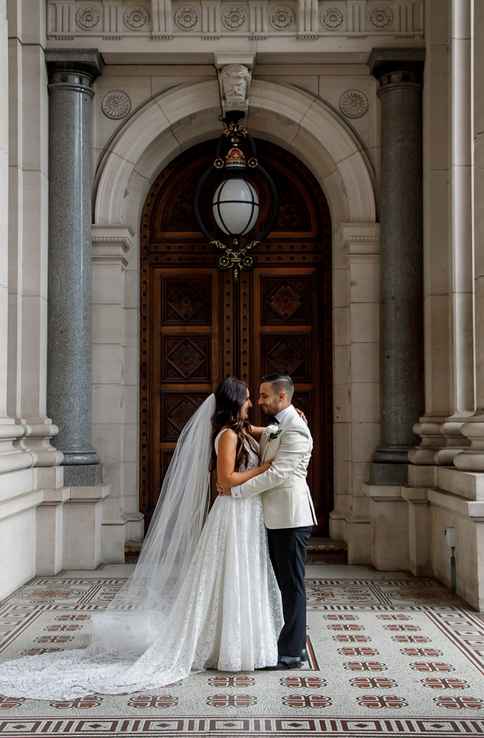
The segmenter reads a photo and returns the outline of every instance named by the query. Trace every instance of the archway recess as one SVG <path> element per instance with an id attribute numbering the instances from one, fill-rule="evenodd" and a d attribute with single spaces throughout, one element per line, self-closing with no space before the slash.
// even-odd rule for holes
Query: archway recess
<path id="1" fill-rule="evenodd" d="M 216 81 L 210 80 L 187 86 L 180 85 L 153 98 L 132 115 L 107 147 L 98 165 L 95 199 L 95 223 L 105 225 L 128 225 L 136 232 L 138 224 L 131 221 L 140 215 L 133 198 L 140 208 L 155 177 L 174 157 L 197 142 L 219 135 L 219 95 Z M 361 142 L 337 112 L 324 101 L 298 89 L 261 80 L 254 80 L 251 89 L 249 123 L 251 133 L 279 144 L 302 160 L 318 180 L 328 200 L 333 223 L 358 222 L 367 224 L 376 222 L 376 210 L 372 170 Z"/>
<path id="2" fill-rule="evenodd" d="M 364 337 L 366 351 L 378 356 L 378 321 L 379 243 L 373 170 L 364 146 L 354 131 L 332 107 L 323 100 L 294 87 L 255 79 L 251 86 L 249 126 L 252 135 L 278 145 L 297 157 L 309 169 L 322 189 L 329 207 L 332 230 L 333 312 L 334 420 L 335 501 L 331 519 L 331 536 L 339 538 L 351 537 L 351 514 L 356 510 L 358 536 L 369 527 L 360 502 L 355 507 L 350 500 L 361 481 L 359 477 L 363 459 L 359 457 L 352 464 L 350 440 L 354 423 L 361 425 L 359 393 L 366 395 L 368 385 L 364 376 L 360 382 L 357 365 L 349 371 L 338 371 L 336 357 L 346 356 L 346 366 L 355 344 L 362 342 L 360 293 L 351 287 L 356 275 L 364 272 L 364 278 L 375 287 L 371 308 L 372 331 Z M 221 131 L 218 87 L 215 79 L 187 85 L 178 85 L 149 100 L 129 117 L 109 143 L 99 160 L 94 186 L 94 242 L 99 253 L 95 260 L 105 280 L 108 268 L 112 273 L 119 285 L 117 322 L 125 327 L 126 338 L 120 338 L 120 351 L 128 368 L 116 387 L 109 387 L 109 392 L 121 397 L 120 432 L 139 433 L 139 426 L 133 427 L 139 395 L 139 377 L 135 371 L 139 361 L 139 330 L 140 298 L 138 294 L 129 296 L 123 285 L 126 267 L 131 285 L 139 283 L 140 225 L 143 206 L 156 178 L 177 156 L 198 143 L 218 137 Z M 130 471 L 131 484 L 119 490 L 119 504 L 131 526 L 131 537 L 142 536 L 141 517 L 135 509 L 139 497 L 133 481 L 139 474 Z M 132 453 L 125 444 L 120 452 L 121 464 L 134 465 Z"/>

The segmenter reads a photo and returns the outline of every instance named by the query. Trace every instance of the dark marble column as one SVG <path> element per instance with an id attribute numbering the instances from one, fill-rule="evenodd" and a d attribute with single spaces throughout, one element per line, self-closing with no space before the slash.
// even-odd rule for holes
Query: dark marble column
<path id="1" fill-rule="evenodd" d="M 91 356 L 90 323 L 91 249 L 91 107 L 93 94 L 92 83 L 102 70 L 102 59 L 96 50 L 48 50 L 46 54 L 49 82 L 49 236 L 48 305 L 48 368 L 47 399 L 48 413 L 60 430 L 54 442 L 64 455 L 64 485 L 69 486 L 90 486 L 100 482 L 100 468 L 95 451 L 90 442 L 91 426 Z"/>
<path id="2" fill-rule="evenodd" d="M 381 101 L 381 161 L 380 208 L 382 267 L 382 320 L 381 324 L 382 410 L 382 445 L 375 453 L 370 482 L 382 484 L 403 484 L 407 479 L 408 451 L 418 442 L 412 429 L 424 409 L 423 338 L 422 147 L 422 78 L 424 49 L 374 49 L 369 60 L 370 71 L 379 83 L 378 95 Z"/>

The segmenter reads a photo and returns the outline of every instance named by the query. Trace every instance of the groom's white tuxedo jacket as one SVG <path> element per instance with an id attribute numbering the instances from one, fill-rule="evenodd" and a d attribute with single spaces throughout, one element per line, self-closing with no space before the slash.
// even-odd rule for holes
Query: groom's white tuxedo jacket
<path id="1" fill-rule="evenodd" d="M 270 425 L 263 432 L 260 443 L 262 461 L 273 461 L 272 465 L 267 471 L 232 489 L 232 497 L 247 497 L 264 493 L 262 498 L 266 528 L 277 529 L 316 525 L 314 506 L 306 479 L 313 446 L 312 436 L 306 423 L 292 405 L 284 412 L 279 425 Z"/>

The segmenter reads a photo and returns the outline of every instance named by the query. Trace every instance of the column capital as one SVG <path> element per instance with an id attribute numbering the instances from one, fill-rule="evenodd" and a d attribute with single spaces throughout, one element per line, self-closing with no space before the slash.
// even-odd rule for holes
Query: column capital
<path id="1" fill-rule="evenodd" d="M 93 81 L 102 74 L 104 63 L 102 56 L 97 49 L 48 49 L 45 53 L 45 57 L 49 80 L 49 90 L 53 85 L 66 87 L 84 91 L 90 90 Z"/>
<path id="2" fill-rule="evenodd" d="M 403 84 L 407 83 L 420 84 L 422 83 L 425 54 L 425 48 L 397 48 L 374 48 L 371 52 L 368 61 L 370 72 L 380 83 L 380 89 L 390 84 Z"/>

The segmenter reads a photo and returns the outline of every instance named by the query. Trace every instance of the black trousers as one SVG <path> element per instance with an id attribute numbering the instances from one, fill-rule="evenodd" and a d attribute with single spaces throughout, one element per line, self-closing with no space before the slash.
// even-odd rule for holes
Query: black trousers
<path id="1" fill-rule="evenodd" d="M 267 529 L 270 557 L 282 597 L 284 625 L 279 637 L 278 646 L 279 657 L 299 657 L 306 643 L 306 597 L 304 577 L 305 573 L 306 547 L 312 531 L 312 526 L 286 529 Z"/>

